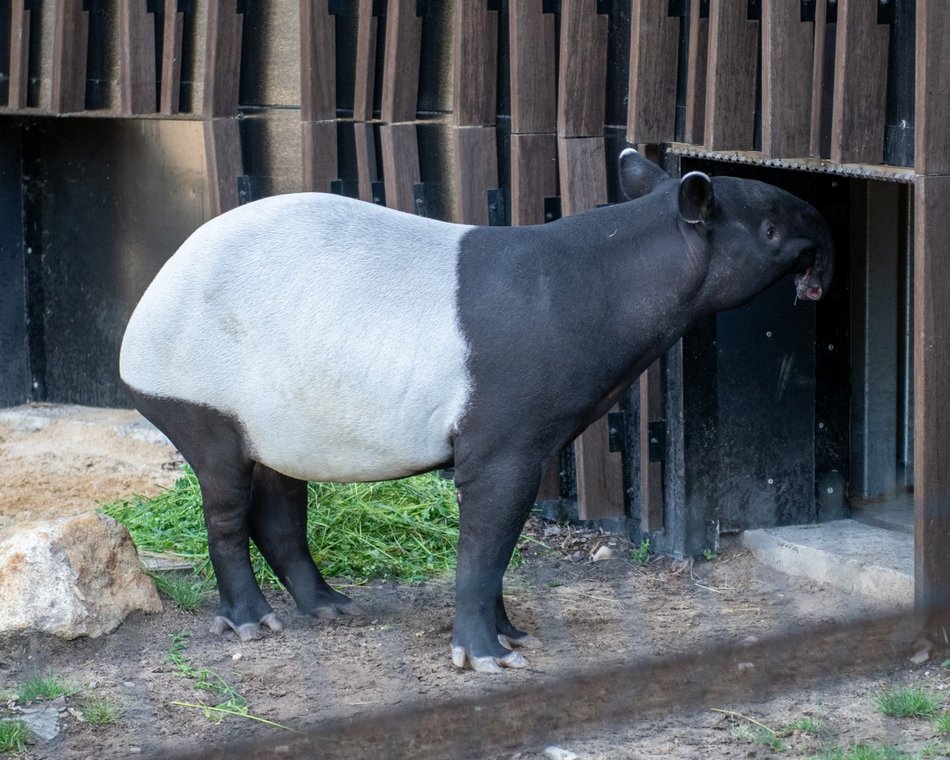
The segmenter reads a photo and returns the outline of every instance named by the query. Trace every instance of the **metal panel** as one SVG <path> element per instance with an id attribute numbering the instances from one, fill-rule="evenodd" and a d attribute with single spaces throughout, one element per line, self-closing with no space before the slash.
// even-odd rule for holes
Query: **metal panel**
<path id="1" fill-rule="evenodd" d="M 26 312 L 26 277 L 22 230 L 20 125 L 5 123 L 0 131 L 0 358 L 0 406 L 22 403 L 30 399 Z"/>

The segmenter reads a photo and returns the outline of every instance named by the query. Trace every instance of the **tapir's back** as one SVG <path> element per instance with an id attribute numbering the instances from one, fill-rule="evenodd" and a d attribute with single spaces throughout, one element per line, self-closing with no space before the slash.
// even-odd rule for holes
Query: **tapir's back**
<path id="1" fill-rule="evenodd" d="M 465 363 L 467 349 L 459 328 L 456 302 L 458 242 L 467 228 L 412 216 L 336 196 L 308 193 L 272 197 L 228 212 L 198 229 L 161 270 L 132 315 L 122 346 L 120 369 L 123 380 L 138 393 L 200 404 L 233 417 L 243 425 L 253 457 L 286 474 L 309 479 L 354 480 L 392 477 L 431 467 L 451 458 L 450 438 L 467 401 L 469 386 Z"/>

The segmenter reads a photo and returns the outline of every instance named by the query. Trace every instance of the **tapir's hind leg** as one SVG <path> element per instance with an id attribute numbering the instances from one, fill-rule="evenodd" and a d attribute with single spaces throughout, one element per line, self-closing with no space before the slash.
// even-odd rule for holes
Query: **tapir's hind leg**
<path id="1" fill-rule="evenodd" d="M 345 595 L 334 590 L 326 583 L 310 554 L 307 541 L 307 482 L 283 475 L 257 462 L 254 468 L 249 519 L 251 537 L 277 576 L 294 598 L 302 612 L 324 618 L 334 618 L 342 614 L 359 614 L 360 608 Z"/>

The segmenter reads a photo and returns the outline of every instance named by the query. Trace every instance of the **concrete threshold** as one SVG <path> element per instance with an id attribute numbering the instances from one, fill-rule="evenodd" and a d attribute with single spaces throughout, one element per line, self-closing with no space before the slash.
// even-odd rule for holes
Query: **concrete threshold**
<path id="1" fill-rule="evenodd" d="M 889 529 L 851 519 L 845 519 L 818 524 L 749 530 L 741 534 L 741 543 L 762 563 L 789 574 L 802 577 L 852 593 L 862 594 L 891 606 L 912 606 L 914 601 L 913 535 L 905 531 Z"/>

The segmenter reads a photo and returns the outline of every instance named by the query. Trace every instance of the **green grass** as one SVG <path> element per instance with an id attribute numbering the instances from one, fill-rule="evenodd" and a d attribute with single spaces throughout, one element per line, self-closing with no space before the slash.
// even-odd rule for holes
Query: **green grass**
<path id="1" fill-rule="evenodd" d="M 51 675 L 45 676 L 37 675 L 17 686 L 14 691 L 15 700 L 19 703 L 23 704 L 38 700 L 51 700 L 61 696 L 67 696 L 74 693 L 78 690 L 60 677 Z"/>
<path id="2" fill-rule="evenodd" d="M 151 574 L 157 588 L 171 599 L 176 606 L 185 611 L 190 612 L 198 611 L 208 596 L 209 586 L 208 580 L 192 573 L 186 574 L 175 572 L 157 572 Z"/>
<path id="3" fill-rule="evenodd" d="M 940 699 L 919 689 L 904 688 L 894 691 L 881 691 L 873 697 L 874 704 L 880 712 L 890 717 L 907 718 L 929 718 L 936 715 L 940 706 Z"/>
<path id="4" fill-rule="evenodd" d="M 29 730 L 27 726 L 23 721 L 17 720 L 8 720 L 4 719 L 0 721 L 0 752 L 13 753 L 20 753 L 25 751 L 27 742 L 30 736 Z"/>
<path id="5" fill-rule="evenodd" d="M 458 530 L 458 512 L 454 484 L 433 473 L 402 480 L 359 484 L 311 483 L 309 489 L 308 540 L 312 554 L 325 575 L 350 578 L 359 581 L 379 577 L 407 580 L 421 580 L 454 567 Z M 198 483 L 192 471 L 186 467 L 176 484 L 151 500 L 134 496 L 103 506 L 102 511 L 126 525 L 139 549 L 176 554 L 194 563 L 198 574 L 204 578 L 212 577 Z M 252 561 L 260 581 L 275 583 L 276 579 L 256 549 L 252 547 Z"/>
<path id="6" fill-rule="evenodd" d="M 788 734 L 796 732 L 817 736 L 823 733 L 825 729 L 823 721 L 819 719 L 803 718 L 791 722 L 784 727 L 784 731 Z"/>
<path id="7" fill-rule="evenodd" d="M 933 727 L 934 731 L 937 735 L 944 736 L 950 735 L 950 713 L 942 713 L 934 718 L 933 723 Z"/>
<path id="8" fill-rule="evenodd" d="M 207 704 L 199 700 L 199 706 L 213 708 L 215 710 L 205 710 L 205 716 L 218 722 L 228 714 L 247 716 L 247 700 L 217 673 L 209 669 L 196 667 L 184 653 L 187 648 L 191 632 L 183 631 L 173 635 L 169 651 L 164 660 L 173 666 L 177 675 L 194 681 L 194 688 L 204 692 L 212 698 L 213 704 Z"/>
<path id="9" fill-rule="evenodd" d="M 642 564 L 646 563 L 650 555 L 651 546 L 649 538 L 644 538 L 641 542 L 639 546 L 635 546 L 631 548 L 631 560 L 638 564 Z"/>
<path id="10" fill-rule="evenodd" d="M 888 745 L 878 744 L 868 744 L 861 742 L 847 749 L 836 748 L 821 756 L 825 760 L 903 760 L 910 757 L 908 754 Z"/>
<path id="11" fill-rule="evenodd" d="M 101 696 L 93 695 L 80 702 L 78 706 L 84 720 L 93 725 L 98 726 L 110 725 L 115 723 L 128 711 L 128 703 L 121 700 L 116 700 Z"/>

